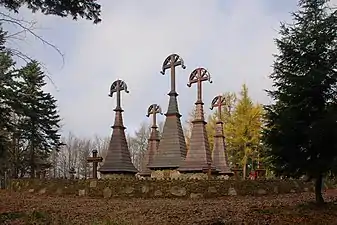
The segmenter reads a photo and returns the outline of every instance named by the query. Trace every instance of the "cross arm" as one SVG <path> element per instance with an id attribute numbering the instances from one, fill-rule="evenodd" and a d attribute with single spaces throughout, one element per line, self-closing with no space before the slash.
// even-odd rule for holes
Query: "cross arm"
<path id="1" fill-rule="evenodd" d="M 87 160 L 87 162 L 102 162 L 103 160 L 103 158 L 101 157 L 88 157 Z"/>

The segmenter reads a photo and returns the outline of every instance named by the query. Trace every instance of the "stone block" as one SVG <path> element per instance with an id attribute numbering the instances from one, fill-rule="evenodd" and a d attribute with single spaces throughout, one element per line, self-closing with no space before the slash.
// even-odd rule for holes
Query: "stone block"
<path id="1" fill-rule="evenodd" d="M 130 194 L 134 192 L 134 187 L 128 186 L 124 188 L 123 191 L 125 194 Z"/>
<path id="2" fill-rule="evenodd" d="M 217 193 L 217 191 L 215 187 L 210 186 L 209 188 L 208 186 L 208 192 L 211 193 Z"/>
<path id="3" fill-rule="evenodd" d="M 158 197 L 163 195 L 162 191 L 158 190 L 157 189 L 154 193 L 155 196 Z"/>
<path id="4" fill-rule="evenodd" d="M 175 196 L 181 197 L 186 195 L 186 189 L 185 187 L 181 187 L 175 186 L 170 189 L 170 193 Z"/>
<path id="5" fill-rule="evenodd" d="M 142 193 L 148 193 L 150 189 L 148 186 L 144 185 L 142 187 Z"/>
<path id="6" fill-rule="evenodd" d="M 227 175 L 220 175 L 216 177 L 219 179 L 224 180 L 228 180 L 230 177 Z"/>
<path id="7" fill-rule="evenodd" d="M 97 186 L 97 181 L 95 180 L 91 180 L 93 181 L 90 181 L 89 187 L 92 188 L 98 187 Z"/>
<path id="8" fill-rule="evenodd" d="M 230 189 L 229 187 L 228 194 L 230 196 L 236 196 L 237 194 L 236 190 L 232 187 Z"/>
<path id="9" fill-rule="evenodd" d="M 81 189 L 78 191 L 78 195 L 81 196 L 85 196 L 86 193 L 85 189 Z"/>
<path id="10" fill-rule="evenodd" d="M 110 188 L 108 187 L 106 187 L 103 191 L 103 197 L 106 198 L 110 198 L 112 194 L 112 192 Z"/>
<path id="11" fill-rule="evenodd" d="M 191 199 L 196 199 L 203 198 L 203 194 L 199 193 L 191 193 L 190 196 Z"/>

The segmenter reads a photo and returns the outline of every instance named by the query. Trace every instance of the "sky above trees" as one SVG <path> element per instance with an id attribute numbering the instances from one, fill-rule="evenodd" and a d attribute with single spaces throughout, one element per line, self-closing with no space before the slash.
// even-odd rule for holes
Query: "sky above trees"
<path id="1" fill-rule="evenodd" d="M 86 20 L 73 21 L 69 18 L 60 18 L 52 16 L 32 15 L 28 11 L 22 11 L 21 17 L 36 19 L 40 28 L 37 33 L 57 46 L 65 55 L 65 65 L 62 64 L 62 59 L 57 52 L 31 37 L 25 42 L 17 42 L 22 50 L 46 64 L 56 86 L 50 84 L 48 88 L 58 101 L 65 131 L 71 131 L 81 136 L 91 136 L 95 134 L 105 136 L 111 134 L 110 126 L 113 122 L 113 110 L 116 100 L 108 97 L 109 87 L 114 80 L 121 78 L 128 84 L 130 94 L 122 93 L 125 123 L 128 132 L 133 132 L 141 122 L 148 120 L 145 116 L 148 106 L 153 103 L 159 103 L 165 113 L 168 103 L 169 75 L 162 76 L 159 72 L 163 61 L 170 53 L 177 53 L 183 57 L 187 66 L 186 70 L 177 69 L 177 88 L 180 111 L 185 121 L 195 102 L 195 88 L 186 87 L 189 75 L 196 67 L 203 66 L 211 73 L 214 83 L 204 85 L 204 101 L 207 107 L 214 96 L 227 91 L 239 92 L 243 82 L 247 84 L 252 99 L 261 103 L 269 103 L 270 101 L 263 89 L 270 89 L 271 82 L 268 78 L 273 60 L 272 54 L 276 52 L 273 38 L 277 37 L 280 21 L 290 21 L 289 12 L 296 10 L 296 1 L 290 0 L 278 1 L 262 0 L 208 1 L 196 0 L 180 1 L 166 2 L 145 1 L 141 3 L 134 1 L 102 1 L 102 22 L 96 26 Z M 332 4 L 337 4 L 337 0 L 333 0 Z M 211 112 L 205 107 L 207 113 Z"/>

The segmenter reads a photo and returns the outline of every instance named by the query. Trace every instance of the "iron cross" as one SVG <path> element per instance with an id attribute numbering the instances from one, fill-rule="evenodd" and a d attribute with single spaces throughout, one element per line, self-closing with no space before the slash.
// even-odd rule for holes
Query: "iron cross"
<path id="1" fill-rule="evenodd" d="M 186 67 L 183 60 L 179 55 L 175 54 L 171 54 L 171 55 L 167 57 L 163 63 L 162 68 L 161 74 L 163 74 L 164 75 L 166 70 L 169 69 L 171 69 L 171 92 L 169 93 L 176 93 L 175 86 L 175 67 L 180 66 L 184 69 L 186 69 Z"/>
<path id="2" fill-rule="evenodd" d="M 98 163 L 103 161 L 103 158 L 102 157 L 98 157 L 97 155 L 98 151 L 97 150 L 93 150 L 92 153 L 92 157 L 88 157 L 87 159 L 87 163 L 88 162 L 93 164 L 93 176 L 92 174 L 93 179 L 97 179 L 97 171 Z"/>
<path id="3" fill-rule="evenodd" d="M 156 118 L 157 120 L 157 114 L 163 115 L 161 114 L 163 114 L 161 108 L 158 104 L 154 104 L 150 105 L 148 109 L 146 117 L 147 116 L 148 118 L 151 114 L 153 115 L 152 118 L 152 128 L 157 128 L 157 123 Z"/>
<path id="4" fill-rule="evenodd" d="M 206 69 L 202 68 L 197 68 L 191 73 L 189 79 L 189 83 L 186 85 L 190 88 L 193 83 L 197 83 L 197 103 L 202 103 L 202 82 L 204 81 L 208 81 L 211 83 L 212 83 L 210 74 Z"/>
<path id="5" fill-rule="evenodd" d="M 118 79 L 119 80 L 114 81 L 111 86 L 110 88 L 110 92 L 109 96 L 112 97 L 114 92 L 118 93 L 117 94 L 117 105 L 115 110 L 122 110 L 121 105 L 121 96 L 120 92 L 124 90 L 127 93 L 129 93 L 126 83 L 122 80 Z"/>
<path id="6" fill-rule="evenodd" d="M 221 114 L 222 110 L 222 106 L 225 106 L 226 104 L 226 99 L 221 95 L 216 96 L 212 101 L 211 106 L 211 108 L 209 109 L 213 110 L 213 108 L 217 108 L 218 110 L 218 120 L 221 120 L 222 116 Z"/>

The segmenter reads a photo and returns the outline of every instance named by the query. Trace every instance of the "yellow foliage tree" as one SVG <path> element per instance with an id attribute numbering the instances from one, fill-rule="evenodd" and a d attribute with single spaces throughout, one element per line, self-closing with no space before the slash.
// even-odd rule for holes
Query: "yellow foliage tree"
<path id="1" fill-rule="evenodd" d="M 244 84 L 240 93 L 240 98 L 239 98 L 235 109 L 230 122 L 227 127 L 228 131 L 228 136 L 227 141 L 231 146 L 228 150 L 228 152 L 230 159 L 233 163 L 238 163 L 242 166 L 243 170 L 243 178 L 246 178 L 247 174 L 247 165 L 249 161 L 256 161 L 259 154 L 260 149 L 261 145 L 262 119 L 263 115 L 263 109 L 262 105 L 258 103 L 254 104 L 248 94 L 248 87 Z"/>

